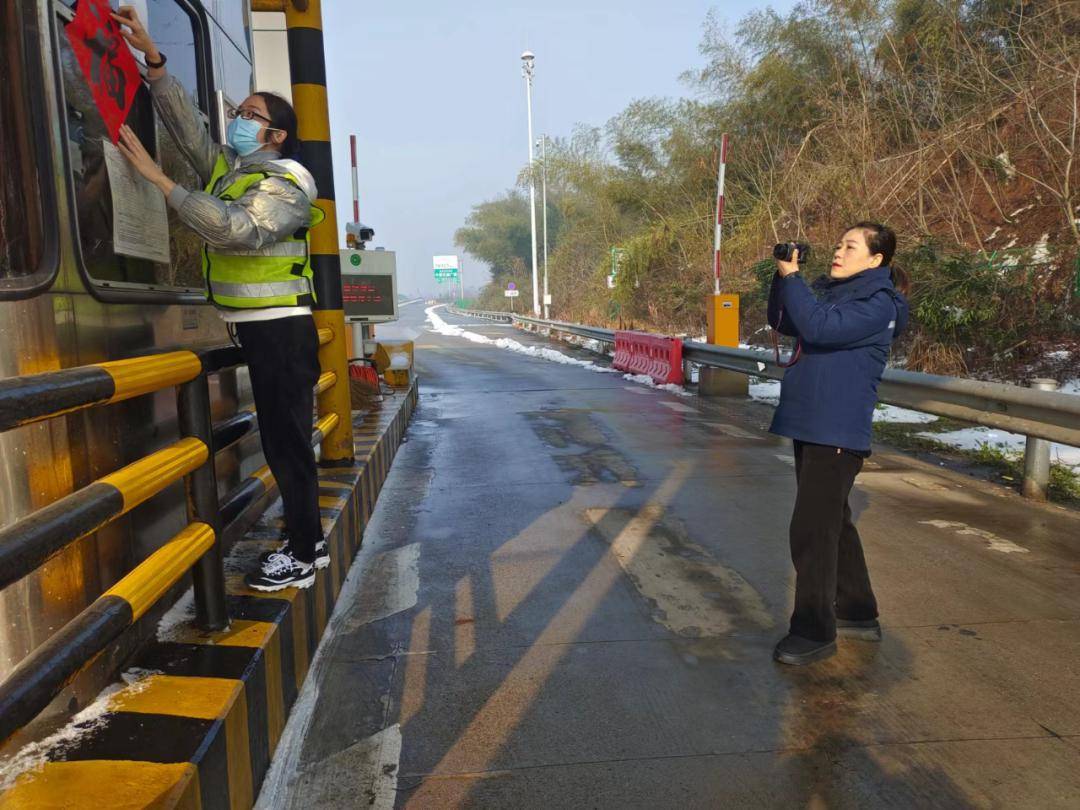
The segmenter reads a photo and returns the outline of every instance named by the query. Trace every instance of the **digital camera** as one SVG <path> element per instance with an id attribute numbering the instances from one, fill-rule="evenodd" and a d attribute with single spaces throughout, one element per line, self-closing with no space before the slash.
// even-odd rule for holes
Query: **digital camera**
<path id="1" fill-rule="evenodd" d="M 798 249 L 798 263 L 801 264 L 807 260 L 810 254 L 810 247 L 808 244 L 793 242 L 775 244 L 773 251 L 773 257 L 780 261 L 791 261 L 793 256 L 794 250 Z"/>

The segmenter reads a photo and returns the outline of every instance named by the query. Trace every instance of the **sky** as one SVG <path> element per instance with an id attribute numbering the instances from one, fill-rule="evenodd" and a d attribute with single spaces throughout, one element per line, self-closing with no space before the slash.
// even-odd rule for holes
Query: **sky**
<path id="1" fill-rule="evenodd" d="M 341 228 L 352 217 L 349 134 L 357 135 L 361 220 L 376 229 L 374 245 L 396 251 L 400 293 L 433 292 L 432 255 L 459 253 L 452 240 L 475 204 L 494 198 L 512 186 L 528 159 L 526 102 L 520 55 L 527 48 L 536 54 L 533 94 L 534 136 L 568 137 L 577 123 L 601 126 L 636 98 L 688 96 L 679 74 L 704 62 L 698 48 L 710 3 L 696 0 L 588 0 L 550 0 L 529 4 L 514 0 L 468 0 L 464 2 L 360 3 L 355 0 L 322 0 L 336 193 Z M 718 7 L 732 26 L 747 12 L 770 5 L 784 11 L 793 3 L 783 0 L 770 3 L 736 0 Z M 489 280 L 487 268 L 463 255 L 465 288 L 481 286 Z"/>

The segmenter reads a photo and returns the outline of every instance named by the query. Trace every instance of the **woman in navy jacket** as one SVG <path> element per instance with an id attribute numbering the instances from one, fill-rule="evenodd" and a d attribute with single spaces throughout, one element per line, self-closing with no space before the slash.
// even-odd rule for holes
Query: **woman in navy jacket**
<path id="1" fill-rule="evenodd" d="M 790 528 L 791 553 L 796 573 L 796 594 L 789 634 L 776 645 L 773 658 L 786 664 L 806 664 L 835 654 L 837 633 L 875 641 L 881 638 L 877 606 L 848 500 L 855 478 L 870 453 L 872 417 L 891 344 L 906 326 L 908 315 L 906 274 L 889 266 L 897 246 L 894 231 L 878 223 L 861 222 L 846 231 L 835 250 L 830 274 L 808 287 L 800 276 L 797 255 L 789 262 L 779 262 L 770 293 L 767 318 L 774 329 L 799 340 L 799 359 L 785 374 L 771 432 L 793 439 L 798 490 Z"/>

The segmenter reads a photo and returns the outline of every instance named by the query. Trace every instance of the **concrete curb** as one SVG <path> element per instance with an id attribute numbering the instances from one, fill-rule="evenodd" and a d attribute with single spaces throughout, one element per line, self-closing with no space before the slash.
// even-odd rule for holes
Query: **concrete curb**
<path id="1" fill-rule="evenodd" d="M 42 768 L 24 773 L 0 799 L 0 808 L 187 808 L 240 810 L 252 806 L 357 550 L 381 488 L 419 398 L 416 381 L 354 422 L 355 466 L 320 468 L 320 503 L 326 536 L 331 550 L 331 565 L 318 573 L 315 585 L 305 590 L 290 589 L 268 594 L 246 589 L 239 573 L 228 577 L 230 628 L 224 631 L 206 634 L 187 624 L 173 629 L 167 641 L 154 642 L 139 651 L 128 665 L 154 672 L 110 696 L 108 709 L 100 724 L 70 747 L 53 750 Z M 267 536 L 249 534 L 241 542 L 270 546 Z"/>

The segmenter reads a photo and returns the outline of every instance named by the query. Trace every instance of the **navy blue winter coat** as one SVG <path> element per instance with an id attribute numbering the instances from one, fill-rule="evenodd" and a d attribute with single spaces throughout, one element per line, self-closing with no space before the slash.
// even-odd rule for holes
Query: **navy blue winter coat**
<path id="1" fill-rule="evenodd" d="M 768 306 L 768 322 L 782 333 L 802 339 L 802 358 L 785 373 L 781 388 L 781 397 L 770 430 L 779 435 L 806 442 L 862 452 L 870 452 L 872 418 L 877 399 L 877 390 L 892 343 L 907 325 L 909 308 L 906 299 L 892 287 L 889 267 L 879 267 L 839 281 L 824 276 L 809 288 L 798 273 L 773 279 Z"/>

